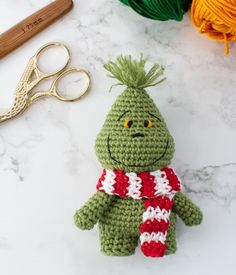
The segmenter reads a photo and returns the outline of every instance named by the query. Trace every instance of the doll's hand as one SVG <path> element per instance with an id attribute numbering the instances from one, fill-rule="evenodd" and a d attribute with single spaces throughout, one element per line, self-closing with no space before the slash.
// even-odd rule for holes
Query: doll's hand
<path id="1" fill-rule="evenodd" d="M 103 214 L 104 212 L 109 206 L 114 198 L 114 196 L 111 196 L 107 194 L 100 192 L 98 192 L 93 195 L 85 205 L 75 212 L 74 219 L 75 223 L 80 229 L 85 230 L 89 230 L 93 228 Z"/>
<path id="2" fill-rule="evenodd" d="M 188 198 L 182 193 L 177 193 L 174 198 L 174 204 L 173 211 L 182 219 L 185 224 L 189 226 L 198 225 L 202 222 L 203 216 L 203 215 L 199 207 L 197 206 Z"/>
<path id="3" fill-rule="evenodd" d="M 95 224 L 96 224 L 97 220 L 93 219 L 94 215 L 89 209 L 87 204 L 75 212 L 74 219 L 76 226 L 83 230 L 88 230 L 92 229 Z"/>

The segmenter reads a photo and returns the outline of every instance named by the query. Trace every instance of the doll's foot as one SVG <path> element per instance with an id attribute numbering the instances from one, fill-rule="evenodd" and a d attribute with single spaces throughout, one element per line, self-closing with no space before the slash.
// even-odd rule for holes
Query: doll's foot
<path id="1" fill-rule="evenodd" d="M 165 256 L 166 255 L 174 254 L 176 252 L 177 248 L 176 241 L 175 239 L 170 239 L 172 240 L 168 240 L 167 243 L 167 248 L 165 252 Z"/>
<path id="2" fill-rule="evenodd" d="M 170 218 L 170 225 L 168 230 L 166 242 L 167 244 L 167 248 L 165 254 L 165 255 L 169 255 L 175 253 L 177 249 L 176 238 L 176 227 L 175 229 L 176 222 L 176 218 L 175 214 L 171 213 Z"/>
<path id="3" fill-rule="evenodd" d="M 112 256 L 128 256 L 134 254 L 136 248 L 138 243 L 138 237 L 128 236 L 118 236 L 120 235 L 114 236 L 110 236 L 102 235 L 101 238 L 101 250 L 104 254 Z"/>

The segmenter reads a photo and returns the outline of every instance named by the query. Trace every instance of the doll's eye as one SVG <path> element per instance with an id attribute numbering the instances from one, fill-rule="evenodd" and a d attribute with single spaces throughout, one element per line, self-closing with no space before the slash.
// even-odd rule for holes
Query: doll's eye
<path id="1" fill-rule="evenodd" d="M 148 128 L 152 128 L 153 126 L 153 122 L 149 119 L 150 120 L 145 120 L 144 123 L 144 127 Z"/>
<path id="2" fill-rule="evenodd" d="M 133 122 L 132 120 L 126 119 L 125 118 L 124 125 L 125 128 L 130 128 L 132 126 Z"/>

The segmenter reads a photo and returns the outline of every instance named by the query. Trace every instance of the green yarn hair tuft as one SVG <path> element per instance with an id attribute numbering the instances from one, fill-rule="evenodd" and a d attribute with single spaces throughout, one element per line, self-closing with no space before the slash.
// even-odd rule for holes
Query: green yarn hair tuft
<path id="1" fill-rule="evenodd" d="M 130 55 L 126 56 L 120 55 L 115 62 L 111 61 L 104 65 L 105 69 L 111 74 L 108 75 L 109 77 L 117 79 L 119 82 L 111 86 L 111 88 L 118 85 L 125 85 L 129 88 L 144 89 L 151 86 L 155 86 L 165 80 L 163 76 L 164 72 L 164 68 L 158 64 L 153 65 L 146 73 L 145 67 L 148 60 L 141 55 L 139 60 L 134 60 Z"/>

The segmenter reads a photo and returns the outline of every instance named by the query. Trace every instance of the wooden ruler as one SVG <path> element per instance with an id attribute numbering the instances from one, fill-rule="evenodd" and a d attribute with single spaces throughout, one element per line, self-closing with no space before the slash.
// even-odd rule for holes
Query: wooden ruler
<path id="1" fill-rule="evenodd" d="M 32 37 L 41 31 L 68 12 L 72 9 L 73 5 L 73 0 L 56 0 L 50 4 L 28 17 L 0 35 L 0 59 L 2 58 L 20 46 Z"/>

